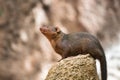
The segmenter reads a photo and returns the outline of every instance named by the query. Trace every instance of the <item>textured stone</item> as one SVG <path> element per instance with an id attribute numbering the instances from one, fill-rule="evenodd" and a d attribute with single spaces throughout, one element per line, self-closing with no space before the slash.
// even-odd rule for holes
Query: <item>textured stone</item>
<path id="1" fill-rule="evenodd" d="M 96 72 L 96 67 L 95 63 L 96 63 L 94 59 L 88 54 L 86 55 L 81 55 L 74 57 L 67 58 L 62 60 L 54 65 L 52 67 L 49 71 L 47 76 L 45 80 L 98 80 L 97 71 Z"/>

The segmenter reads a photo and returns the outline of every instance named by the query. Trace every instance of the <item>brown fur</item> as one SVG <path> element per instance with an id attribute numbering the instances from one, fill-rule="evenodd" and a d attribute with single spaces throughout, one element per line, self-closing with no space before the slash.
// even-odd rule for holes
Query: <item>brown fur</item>
<path id="1" fill-rule="evenodd" d="M 67 34 L 63 33 L 58 27 L 44 26 L 40 28 L 40 31 L 47 37 L 55 51 L 62 56 L 62 59 L 72 56 L 75 56 L 79 54 L 87 54 L 89 53 L 94 59 L 98 59 L 100 61 L 101 67 L 101 72 L 102 80 L 107 80 L 107 71 L 106 58 L 102 47 L 99 41 L 95 37 L 88 33 L 82 32 Z"/>

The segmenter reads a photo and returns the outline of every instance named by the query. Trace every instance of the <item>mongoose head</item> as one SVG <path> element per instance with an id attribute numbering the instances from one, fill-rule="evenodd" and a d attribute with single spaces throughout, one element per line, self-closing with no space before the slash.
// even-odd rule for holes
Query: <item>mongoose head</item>
<path id="1" fill-rule="evenodd" d="M 48 39 L 52 39 L 58 36 L 61 31 L 60 30 L 58 27 L 48 26 L 44 25 L 41 27 L 40 28 L 41 33 L 47 37 Z"/>

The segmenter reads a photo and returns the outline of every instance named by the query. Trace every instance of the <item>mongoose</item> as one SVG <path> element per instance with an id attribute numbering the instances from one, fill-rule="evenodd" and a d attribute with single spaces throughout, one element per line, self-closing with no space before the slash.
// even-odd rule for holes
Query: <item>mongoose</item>
<path id="1" fill-rule="evenodd" d="M 72 56 L 75 56 L 79 54 L 85 54 L 89 53 L 94 59 L 98 59 L 100 61 L 101 69 L 101 79 L 103 80 L 107 80 L 107 68 L 106 59 L 103 48 L 102 47 L 100 43 L 97 38 L 96 38 L 92 35 L 86 32 L 79 32 L 67 34 L 63 33 L 58 27 L 49 26 L 45 26 L 45 25 L 41 27 L 40 30 L 43 35 L 45 35 L 50 42 L 55 51 L 62 56 L 62 59 Z"/>

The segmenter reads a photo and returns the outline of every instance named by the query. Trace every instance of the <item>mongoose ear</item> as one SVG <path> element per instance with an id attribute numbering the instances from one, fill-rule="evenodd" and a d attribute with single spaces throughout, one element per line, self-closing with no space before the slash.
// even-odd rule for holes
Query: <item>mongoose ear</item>
<path id="1" fill-rule="evenodd" d="M 60 29 L 57 27 L 56 28 L 56 32 L 59 33 L 60 33 Z"/>

